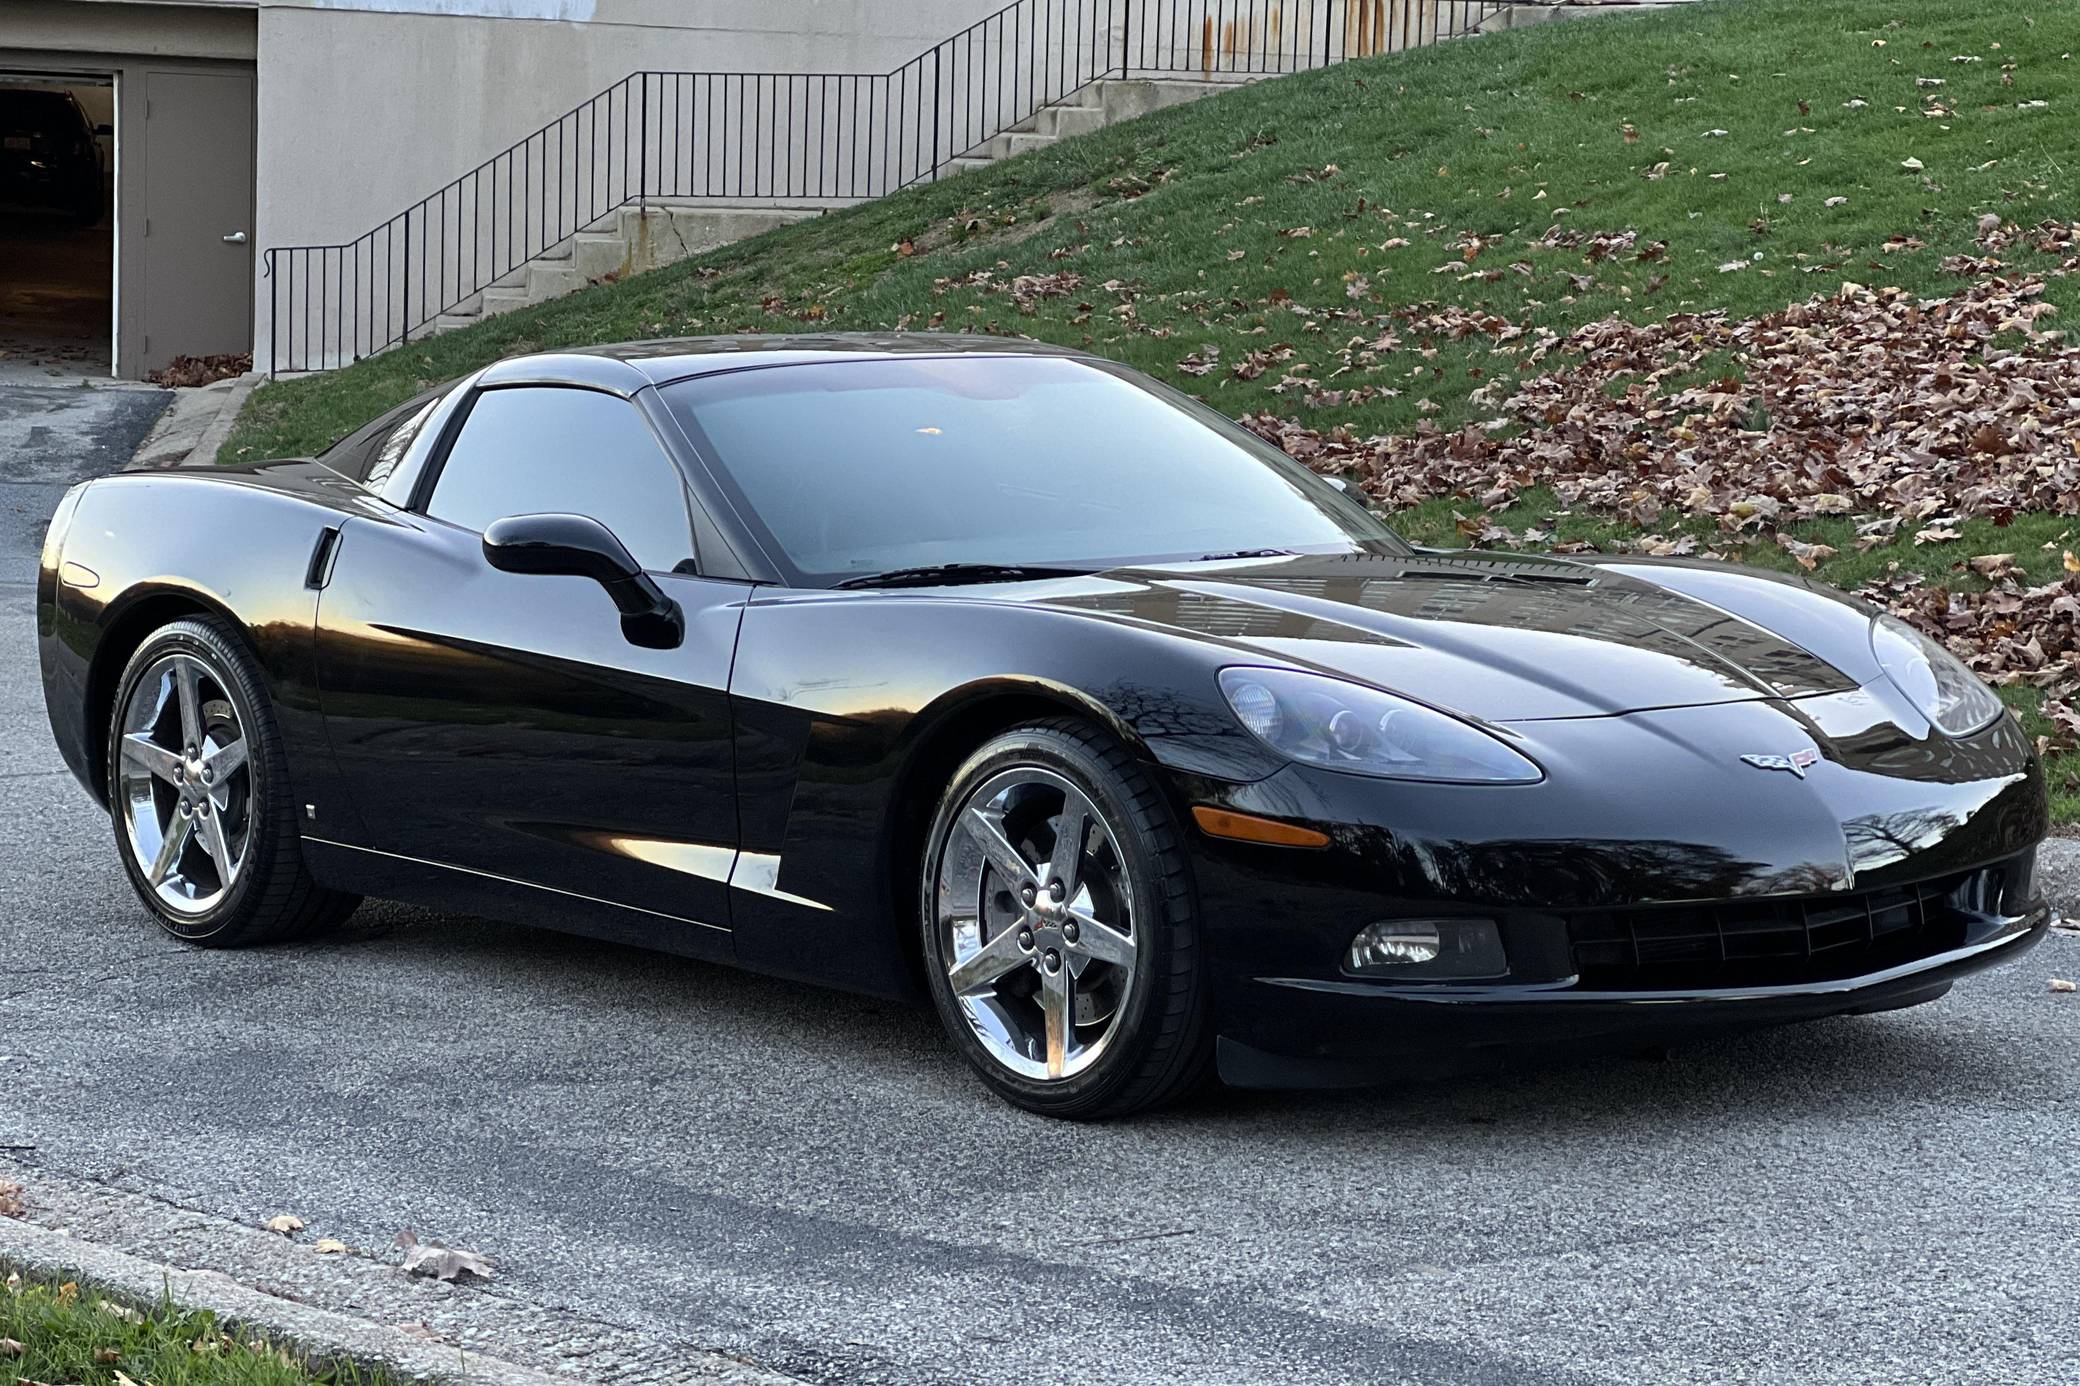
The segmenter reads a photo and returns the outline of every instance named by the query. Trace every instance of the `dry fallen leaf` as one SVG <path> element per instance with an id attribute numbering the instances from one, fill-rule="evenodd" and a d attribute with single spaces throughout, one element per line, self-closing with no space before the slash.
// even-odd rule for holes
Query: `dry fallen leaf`
<path id="1" fill-rule="evenodd" d="M 0 1179 L 0 1216 L 12 1218 L 21 1218 L 24 1214 L 25 1208 L 22 1185 Z"/>
<path id="2" fill-rule="evenodd" d="M 145 1320 L 145 1316 L 136 1310 L 106 1299 L 101 1299 L 96 1306 L 99 1312 L 132 1324 L 142 1324 Z"/>
<path id="3" fill-rule="evenodd" d="M 2073 993 L 2080 988 L 2075 982 L 2071 980 L 2053 977 L 2050 981 L 2050 991 L 2054 993 Z"/>
<path id="4" fill-rule="evenodd" d="M 345 1243 L 333 1238 L 322 1238 L 313 1244 L 312 1249 L 315 1253 L 322 1255 L 339 1254 L 345 1252 L 349 1249 Z"/>
<path id="5" fill-rule="evenodd" d="M 266 1230 L 287 1236 L 303 1229 L 305 1225 L 301 1219 L 289 1214 L 279 1214 L 267 1220 L 263 1225 Z"/>
<path id="6" fill-rule="evenodd" d="M 24 1356 L 26 1350 L 23 1343 L 13 1338 L 0 1338 L 0 1357 L 17 1358 Z"/>
<path id="7" fill-rule="evenodd" d="M 400 1323 L 394 1326 L 399 1332 L 419 1340 L 437 1342 L 442 1341 L 440 1334 L 422 1320 Z"/>
<path id="8" fill-rule="evenodd" d="M 477 1253 L 465 1250 L 449 1248 L 438 1242 L 421 1242 L 409 1227 L 398 1234 L 394 1244 L 405 1251 L 401 1267 L 409 1274 L 456 1282 L 466 1275 L 489 1279 L 493 1273 L 491 1265 Z"/>

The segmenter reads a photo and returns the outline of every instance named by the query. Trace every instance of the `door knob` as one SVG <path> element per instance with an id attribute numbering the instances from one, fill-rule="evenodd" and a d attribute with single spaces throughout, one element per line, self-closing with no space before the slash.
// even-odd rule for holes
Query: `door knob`
<path id="1" fill-rule="evenodd" d="M 236 244 L 247 244 L 249 235 L 243 230 L 225 234 L 221 238 L 225 243 Z"/>

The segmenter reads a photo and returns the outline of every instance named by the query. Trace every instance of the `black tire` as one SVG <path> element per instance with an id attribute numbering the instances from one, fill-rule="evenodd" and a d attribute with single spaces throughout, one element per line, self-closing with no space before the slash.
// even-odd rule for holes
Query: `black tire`
<path id="1" fill-rule="evenodd" d="M 284 752 L 269 697 L 254 658 L 236 629 L 218 617 L 202 616 L 175 621 L 152 632 L 133 653 L 118 682 L 108 729 L 107 780 L 110 814 L 119 859 L 139 898 L 163 930 L 186 943 L 211 947 L 243 947 L 302 937 L 340 923 L 358 906 L 361 898 L 323 888 L 310 876 L 303 861 Z M 197 913 L 176 912 L 161 900 L 134 854 L 126 822 L 119 749 L 125 709 L 143 673 L 173 653 L 199 660 L 216 686 L 230 702 L 247 744 L 245 791 L 241 807 L 245 849 L 236 877 L 215 904 Z"/>
<path id="2" fill-rule="evenodd" d="M 996 736 L 975 751 L 955 772 L 938 805 L 921 861 L 918 918 L 928 983 L 947 1034 L 980 1078 L 1003 1099 L 1029 1111 L 1061 1119 L 1096 1120 L 1125 1116 L 1167 1103 L 1194 1088 L 1211 1069 L 1211 1039 L 1194 885 L 1175 814 L 1149 770 L 1112 737 L 1079 719 L 1063 718 L 1023 726 Z M 952 946 L 937 921 L 934 892 L 956 815 L 979 788 L 1006 771 L 1036 767 L 1068 780 L 1087 797 L 1109 827 L 1121 860 L 1128 862 L 1135 950 L 1133 979 L 1115 1029 L 1094 1062 L 1079 1074 L 1057 1078 L 1029 1078 L 1004 1065 L 976 1036 L 948 980 Z"/>

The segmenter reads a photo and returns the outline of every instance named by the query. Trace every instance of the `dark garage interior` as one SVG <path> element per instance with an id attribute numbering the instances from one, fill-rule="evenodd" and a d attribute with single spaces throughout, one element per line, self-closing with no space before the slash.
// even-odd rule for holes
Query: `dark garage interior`
<path id="1" fill-rule="evenodd" d="M 114 127 L 115 91 L 112 79 L 0 70 L 0 372 L 12 377 L 106 376 L 112 372 L 115 148 Z"/>

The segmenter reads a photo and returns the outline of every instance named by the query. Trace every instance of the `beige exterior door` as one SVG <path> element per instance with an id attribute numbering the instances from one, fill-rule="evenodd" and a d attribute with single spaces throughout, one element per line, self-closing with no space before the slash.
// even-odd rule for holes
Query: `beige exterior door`
<path id="1" fill-rule="evenodd" d="M 162 69 L 144 73 L 142 370 L 154 370 L 180 355 L 201 356 L 250 351 L 253 325 L 254 83 L 252 73 Z"/>

